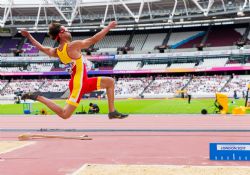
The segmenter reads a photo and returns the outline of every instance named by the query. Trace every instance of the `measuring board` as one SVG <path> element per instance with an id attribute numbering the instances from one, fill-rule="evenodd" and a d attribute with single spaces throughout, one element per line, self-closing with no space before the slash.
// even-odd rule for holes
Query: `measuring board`
<path id="1" fill-rule="evenodd" d="M 210 143 L 210 160 L 214 160 L 231 161 L 250 161 L 250 143 Z"/>

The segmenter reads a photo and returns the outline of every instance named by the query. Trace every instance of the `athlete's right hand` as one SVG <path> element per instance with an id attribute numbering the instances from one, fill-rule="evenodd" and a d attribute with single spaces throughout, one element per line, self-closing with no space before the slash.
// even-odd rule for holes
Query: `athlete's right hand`
<path id="1" fill-rule="evenodd" d="M 31 34 L 25 29 L 22 29 L 21 31 L 21 35 L 25 37 L 27 37 Z"/>

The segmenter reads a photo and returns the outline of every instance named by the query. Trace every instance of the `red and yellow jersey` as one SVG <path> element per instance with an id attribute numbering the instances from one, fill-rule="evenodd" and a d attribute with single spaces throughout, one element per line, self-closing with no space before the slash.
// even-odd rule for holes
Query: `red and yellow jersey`
<path id="1" fill-rule="evenodd" d="M 59 59 L 60 59 L 62 63 L 67 64 L 72 63 L 74 60 L 69 57 L 67 52 L 67 48 L 68 44 L 66 43 L 65 43 L 62 50 L 61 51 L 58 49 L 57 48 L 57 53 L 59 57 Z M 82 55 L 81 57 L 78 59 L 82 59 Z"/>
<path id="2" fill-rule="evenodd" d="M 100 87 L 101 77 L 88 78 L 87 73 L 86 64 L 84 64 L 84 61 L 82 56 L 78 59 L 74 60 L 68 56 L 67 52 L 67 48 L 68 44 L 66 43 L 65 43 L 62 50 L 57 49 L 57 53 L 62 63 L 67 64 L 74 62 L 74 67 L 73 65 L 72 70 L 71 79 L 69 83 L 70 95 L 67 101 L 67 103 L 73 105 L 77 107 L 83 95 L 83 94 L 96 90 L 100 89 Z"/>

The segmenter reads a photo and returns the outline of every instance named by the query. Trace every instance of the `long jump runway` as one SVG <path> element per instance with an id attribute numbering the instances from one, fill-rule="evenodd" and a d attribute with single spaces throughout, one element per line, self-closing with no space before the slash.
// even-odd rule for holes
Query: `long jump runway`
<path id="1" fill-rule="evenodd" d="M 182 165 L 215 166 L 249 166 L 250 162 L 244 161 L 209 161 L 209 142 L 250 142 L 250 116 L 212 115 L 201 116 L 197 115 L 131 115 L 129 118 L 121 120 L 109 120 L 106 115 L 76 115 L 67 120 L 63 120 L 55 116 L 28 116 L 0 116 L 0 175 L 65 175 L 76 174 L 82 166 L 87 164 L 136 165 Z M 94 140 L 87 140 L 55 139 L 50 138 L 34 139 L 27 141 L 18 141 L 17 136 L 25 133 L 70 136 L 77 136 L 86 134 Z"/>

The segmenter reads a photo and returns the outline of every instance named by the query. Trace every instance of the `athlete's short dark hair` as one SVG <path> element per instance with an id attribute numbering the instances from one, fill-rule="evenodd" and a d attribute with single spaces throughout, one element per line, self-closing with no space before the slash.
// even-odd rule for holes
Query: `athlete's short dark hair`
<path id="1" fill-rule="evenodd" d="M 56 39 L 58 36 L 60 32 L 60 30 L 62 25 L 60 23 L 56 22 L 52 22 L 50 25 L 49 29 L 49 33 L 48 33 L 51 38 L 51 39 L 56 40 Z"/>

